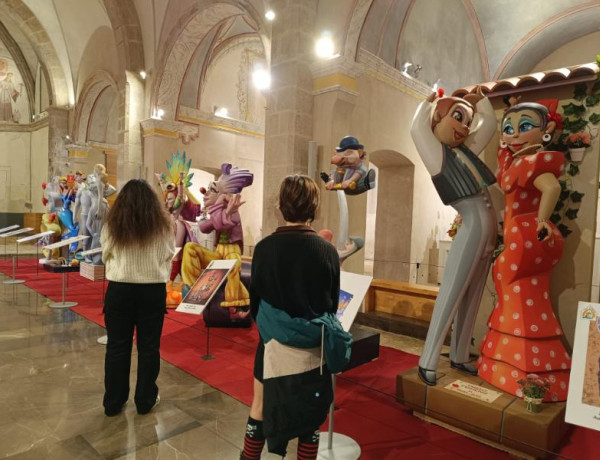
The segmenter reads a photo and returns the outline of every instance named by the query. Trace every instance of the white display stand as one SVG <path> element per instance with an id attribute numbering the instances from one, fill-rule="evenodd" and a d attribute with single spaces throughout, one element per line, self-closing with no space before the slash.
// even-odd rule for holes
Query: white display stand
<path id="1" fill-rule="evenodd" d="M 17 251 L 16 257 L 13 254 L 12 261 L 12 279 L 4 281 L 3 284 L 21 284 L 26 281 L 21 279 L 16 279 L 16 266 L 18 259 L 18 244 L 16 245 Z M 5 257 L 6 255 L 6 238 L 28 232 L 34 229 L 33 228 L 27 227 L 21 229 L 10 231 L 0 234 L 0 238 L 4 238 L 5 244 Z"/>
<path id="2" fill-rule="evenodd" d="M 18 245 L 27 242 L 35 240 L 39 240 L 44 237 L 50 235 L 55 232 L 51 230 L 47 231 L 28 236 L 17 239 L 17 266 L 18 264 Z M 39 250 L 37 245 L 36 248 L 36 273 L 39 274 Z"/>
<path id="3" fill-rule="evenodd" d="M 17 225 L 13 225 L 11 226 L 5 227 L 1 229 L 0 230 L 0 234 L 13 230 L 17 229 L 21 226 Z"/>
<path id="4" fill-rule="evenodd" d="M 102 248 L 100 247 L 92 249 L 84 251 L 83 251 L 79 254 L 82 256 L 92 255 L 97 254 L 102 252 Z"/>
<path id="5" fill-rule="evenodd" d="M 79 304 L 76 302 L 65 302 L 66 281 L 66 277 L 67 271 L 62 271 L 62 302 L 52 302 L 48 304 L 48 307 L 57 309 L 62 308 L 71 308 Z M 44 246 L 43 249 L 47 250 L 51 250 L 65 246 L 75 242 L 84 240 L 90 237 L 82 234 L 62 241 Z"/>
<path id="6" fill-rule="evenodd" d="M 344 330 L 348 332 L 366 295 L 372 280 L 372 276 L 359 275 L 349 272 L 341 271 L 340 276 L 340 296 L 337 316 Z M 348 436 L 333 432 L 335 403 L 336 375 L 332 375 L 332 381 L 333 399 L 329 413 L 329 418 L 328 431 L 320 433 L 319 449 L 317 458 L 323 460 L 355 460 L 359 458 L 361 454 L 361 449 L 357 442 Z"/>

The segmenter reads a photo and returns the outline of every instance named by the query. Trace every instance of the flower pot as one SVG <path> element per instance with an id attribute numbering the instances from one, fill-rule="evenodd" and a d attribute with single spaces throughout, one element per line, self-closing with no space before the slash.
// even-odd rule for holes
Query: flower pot
<path id="1" fill-rule="evenodd" d="M 533 413 L 539 413 L 541 410 L 543 398 L 534 398 L 526 396 L 523 397 L 526 407 L 527 410 Z"/>
<path id="2" fill-rule="evenodd" d="M 571 160 L 577 162 L 582 161 L 584 153 L 586 149 L 586 147 L 580 147 L 578 148 L 569 148 L 569 152 Z"/>

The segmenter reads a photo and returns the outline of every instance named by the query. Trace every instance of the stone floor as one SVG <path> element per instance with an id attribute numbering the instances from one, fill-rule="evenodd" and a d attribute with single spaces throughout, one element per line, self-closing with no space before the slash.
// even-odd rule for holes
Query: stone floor
<path id="1" fill-rule="evenodd" d="M 243 404 L 163 361 L 159 381 L 161 404 L 148 415 L 138 416 L 131 401 L 122 415 L 111 418 L 105 417 L 102 410 L 104 347 L 96 343 L 97 338 L 104 335 L 104 329 L 68 310 L 54 310 L 45 306 L 46 299 L 24 285 L 0 285 L 0 459 L 70 459 L 238 459 L 249 409 Z M 419 354 L 422 341 L 383 332 L 382 344 Z M 290 444 L 289 458 L 295 458 L 295 444 Z M 280 458 L 266 455 L 262 458 Z M 136 373 L 133 363 L 132 376 Z M 0 274 L 0 280 L 8 279 Z"/>

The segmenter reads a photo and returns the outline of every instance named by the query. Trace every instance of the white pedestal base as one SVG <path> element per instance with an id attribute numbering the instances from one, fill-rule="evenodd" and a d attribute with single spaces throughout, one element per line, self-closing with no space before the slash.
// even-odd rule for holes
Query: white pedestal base
<path id="1" fill-rule="evenodd" d="M 333 433 L 333 437 L 331 449 L 328 449 L 328 444 L 329 432 L 321 432 L 320 437 L 318 455 L 318 460 L 355 460 L 359 459 L 361 452 L 360 446 L 351 438 L 345 435 L 337 433 Z"/>
<path id="2" fill-rule="evenodd" d="M 3 284 L 11 285 L 12 284 L 21 284 L 25 282 L 25 280 L 20 280 L 18 279 L 12 280 L 13 279 L 9 280 L 3 281 Z"/>
<path id="3" fill-rule="evenodd" d="M 101 337 L 100 336 L 97 340 L 97 343 L 102 345 L 106 345 L 108 341 L 108 337 L 109 336 L 105 335 Z"/>
<path id="4" fill-rule="evenodd" d="M 48 307 L 57 309 L 66 308 L 70 308 L 78 305 L 78 303 L 76 302 L 52 302 L 47 304 L 49 306 Z"/>

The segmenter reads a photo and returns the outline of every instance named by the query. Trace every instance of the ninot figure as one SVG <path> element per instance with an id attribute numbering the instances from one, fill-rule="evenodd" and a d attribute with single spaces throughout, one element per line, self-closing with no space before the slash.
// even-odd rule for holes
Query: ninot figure
<path id="1" fill-rule="evenodd" d="M 191 287 L 203 271 L 212 260 L 233 259 L 237 261 L 236 265 L 230 272 L 225 288 L 225 300 L 221 303 L 222 307 L 229 308 L 230 319 L 245 318 L 249 313 L 250 300 L 248 291 L 240 280 L 241 264 L 241 257 L 243 249 L 243 234 L 239 209 L 242 204 L 240 192 L 246 187 L 250 186 L 253 181 L 253 174 L 248 170 L 235 167 L 228 163 L 224 163 L 221 167 L 221 175 L 217 181 L 212 181 L 204 192 L 204 205 L 206 209 L 207 217 L 199 221 L 199 228 L 201 232 L 206 233 L 216 232 L 215 240 L 216 244 L 215 250 L 210 250 L 197 243 L 187 243 L 184 248 L 181 274 L 185 285 Z"/>
<path id="2" fill-rule="evenodd" d="M 496 240 L 496 219 L 487 188 L 496 182 L 495 176 L 478 156 L 490 141 L 496 128 L 496 117 L 491 104 L 478 87 L 477 94 L 468 95 L 464 98 L 442 97 L 443 92 L 432 94 L 419 105 L 412 122 L 411 135 L 426 168 L 443 203 L 451 206 L 462 216 L 463 222 L 452 244 L 430 324 L 423 352 L 419 361 L 419 377 L 428 385 L 436 385 L 436 372 L 442 345 L 453 320 L 450 357 L 452 367 L 473 375 L 477 375 L 477 368 L 469 362 L 472 331 L 488 273 Z"/>
<path id="3" fill-rule="evenodd" d="M 498 168 L 497 178 L 505 198 L 504 221 L 504 249 L 494 261 L 493 275 L 498 301 L 488 321 L 489 329 L 482 343 L 478 364 L 480 377 L 504 391 L 520 397 L 524 395 L 518 382 L 533 373 L 551 382 L 544 396 L 544 402 L 567 400 L 571 359 L 563 343 L 563 331 L 553 309 L 550 297 L 550 283 L 552 270 L 560 260 L 563 252 L 563 237 L 550 218 L 562 190 L 558 178 L 564 174 L 565 159 L 562 152 L 548 150 L 555 132 L 561 128 L 562 119 L 556 112 L 558 100 L 518 103 L 517 98 L 509 98 L 509 107 L 503 116 L 500 146 L 498 150 Z"/>
<path id="4" fill-rule="evenodd" d="M 357 195 L 375 187 L 375 170 L 367 170 L 364 162 L 367 155 L 363 145 L 354 136 L 345 136 L 336 148 L 336 152 L 332 157 L 331 162 L 335 167 L 331 174 L 321 173 L 321 178 L 325 181 L 327 190 L 342 190 L 349 195 Z"/>

